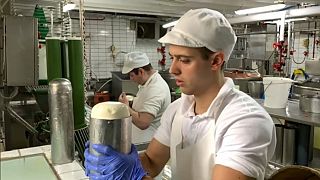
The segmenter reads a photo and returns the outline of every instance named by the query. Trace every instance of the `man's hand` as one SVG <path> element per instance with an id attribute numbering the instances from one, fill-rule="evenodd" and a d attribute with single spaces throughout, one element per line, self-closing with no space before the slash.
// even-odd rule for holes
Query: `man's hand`
<path id="1" fill-rule="evenodd" d="M 129 106 L 129 102 L 126 96 L 126 93 L 124 92 L 122 92 L 119 97 L 118 100 L 118 101 L 127 105 L 128 106 Z"/>
<path id="2" fill-rule="evenodd" d="M 131 151 L 129 154 L 125 154 L 115 151 L 111 146 L 107 146 L 95 144 L 91 147 L 97 152 L 101 154 L 98 156 L 94 155 L 89 152 L 88 146 L 85 151 L 85 161 L 86 175 L 90 177 L 90 179 L 98 180 L 115 179 L 113 180 L 128 179 L 141 180 L 146 174 L 142 166 L 138 155 L 136 149 L 134 145 L 131 146 Z"/>

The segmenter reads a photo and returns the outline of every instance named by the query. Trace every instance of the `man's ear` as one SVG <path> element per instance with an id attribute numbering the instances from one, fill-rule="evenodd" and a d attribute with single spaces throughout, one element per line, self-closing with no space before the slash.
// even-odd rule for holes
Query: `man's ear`
<path id="1" fill-rule="evenodd" d="M 140 68 L 139 67 L 138 72 L 141 73 L 142 76 L 145 72 L 143 68 Z"/>
<path id="2" fill-rule="evenodd" d="M 220 70 L 224 63 L 224 53 L 221 51 L 219 51 L 215 53 L 210 56 L 211 64 L 211 69 L 214 70 Z"/>

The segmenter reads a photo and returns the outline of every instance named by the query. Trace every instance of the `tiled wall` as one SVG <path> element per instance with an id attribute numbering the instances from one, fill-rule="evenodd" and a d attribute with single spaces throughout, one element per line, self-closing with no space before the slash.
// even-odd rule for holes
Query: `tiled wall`
<path id="1" fill-rule="evenodd" d="M 315 24 L 310 22 L 310 26 L 308 23 L 297 23 L 294 25 L 295 35 L 294 48 L 295 52 L 293 57 L 295 62 L 292 62 L 291 73 L 295 69 L 299 68 L 303 68 L 304 70 L 305 64 L 304 58 L 306 60 L 313 60 L 313 56 L 314 36 L 310 34 L 309 33 L 309 38 L 307 32 L 300 31 L 300 30 L 311 29 L 315 29 Z M 316 46 L 315 44 L 314 57 L 314 59 L 319 59 L 320 57 L 320 45 Z M 307 49 L 304 45 L 304 41 L 308 41 L 306 40 L 309 39 L 309 46 L 308 45 L 309 50 L 309 54 L 306 58 L 303 54 L 304 51 L 307 51 Z M 316 36 L 316 40 L 320 40 L 320 35 L 318 30 Z M 318 25 L 319 27 L 319 22 Z"/>
<path id="2" fill-rule="evenodd" d="M 161 55 L 157 51 L 157 47 L 160 47 L 161 44 L 157 42 L 157 39 L 136 39 L 136 30 L 131 28 L 130 23 L 129 17 L 121 16 L 105 16 L 105 18 L 96 20 L 87 18 L 85 22 L 86 27 L 85 28 L 87 38 L 86 51 L 88 61 L 91 65 L 91 69 L 93 73 L 93 77 L 97 76 L 99 78 L 107 78 L 111 77 L 111 71 L 121 71 L 123 65 L 124 55 L 125 53 L 133 51 L 141 51 L 146 53 L 150 59 L 152 66 L 156 69 L 158 69 L 158 60 L 161 59 Z M 72 23 L 72 30 L 74 35 L 79 35 L 79 20 L 73 18 Z M 111 48 L 112 44 L 115 48 L 115 52 L 112 54 Z M 166 66 L 169 67 L 170 60 L 167 60 L 168 65 Z"/>
<path id="3" fill-rule="evenodd" d="M 121 71 L 125 52 L 140 51 L 147 53 L 152 65 L 156 69 L 160 69 L 157 61 L 161 59 L 161 55 L 155 50 L 161 45 L 157 41 L 159 32 L 156 31 L 156 39 L 136 39 L 136 31 L 130 23 L 130 17 L 122 16 L 112 16 L 102 15 L 104 18 L 91 19 L 88 17 L 85 22 L 86 26 L 87 43 L 86 48 L 87 57 L 92 71 L 92 77 L 105 78 L 111 77 L 111 71 Z M 292 62 L 291 71 L 298 68 L 305 68 L 303 52 L 307 50 L 307 48 L 303 46 L 305 40 L 308 39 L 308 34 L 300 32 L 301 29 L 314 28 L 314 23 L 296 23 L 294 27 L 295 32 L 294 51 L 293 59 L 298 63 Z M 313 55 L 313 44 L 314 40 L 313 36 L 309 35 L 309 55 L 305 60 L 311 60 Z M 72 30 L 74 35 L 79 35 L 79 20 L 75 19 L 72 19 Z M 315 48 L 315 59 L 320 58 L 320 45 Z M 171 62 L 168 55 L 168 49 L 166 49 L 166 54 L 167 62 L 166 68 L 169 68 Z M 112 54 L 111 49 L 112 44 L 115 48 L 115 53 Z M 316 39 L 319 39 L 319 32 L 317 32 Z M 155 27 L 159 26 L 157 23 Z"/>

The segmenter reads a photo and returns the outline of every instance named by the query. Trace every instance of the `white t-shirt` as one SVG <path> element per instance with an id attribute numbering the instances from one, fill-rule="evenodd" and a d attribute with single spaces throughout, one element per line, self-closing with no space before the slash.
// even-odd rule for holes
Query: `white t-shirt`
<path id="1" fill-rule="evenodd" d="M 144 130 L 141 130 L 134 125 L 132 131 L 132 142 L 135 144 L 145 143 L 151 141 L 152 138 L 155 132 L 160 125 L 160 119 L 163 113 L 167 107 L 171 102 L 171 96 L 169 87 L 165 81 L 158 72 L 156 72 L 150 76 L 150 77 L 144 85 L 138 85 L 139 90 L 136 96 L 133 100 L 132 108 L 136 111 L 141 112 L 146 112 L 152 114 L 155 118 L 151 123 L 148 129 Z"/>
<path id="2" fill-rule="evenodd" d="M 188 145 L 197 143 L 208 131 L 209 123 L 216 123 L 215 136 L 216 158 L 214 163 L 223 165 L 239 171 L 248 176 L 259 179 L 263 178 L 267 164 L 273 155 L 276 143 L 275 132 L 275 128 L 272 120 L 268 113 L 253 99 L 246 94 L 234 88 L 234 84 L 231 78 L 225 78 L 226 82 L 220 90 L 217 96 L 213 101 L 206 112 L 199 115 L 195 115 L 194 110 L 194 97 L 191 95 L 185 95 L 168 106 L 161 119 L 161 125 L 153 137 L 166 146 L 170 146 L 170 138 L 172 121 L 178 108 L 182 108 L 181 112 L 186 119 L 183 122 L 182 126 L 183 144 L 187 147 Z M 229 102 L 226 105 L 220 106 L 225 101 Z"/>

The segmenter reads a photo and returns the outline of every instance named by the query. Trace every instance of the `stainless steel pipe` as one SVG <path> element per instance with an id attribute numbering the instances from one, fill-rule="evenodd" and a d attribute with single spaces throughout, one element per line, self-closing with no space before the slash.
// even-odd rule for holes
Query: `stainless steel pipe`
<path id="1" fill-rule="evenodd" d="M 107 102 L 99 103 L 92 108 L 91 117 L 89 128 L 89 137 L 90 145 L 97 144 L 110 145 L 116 150 L 123 153 L 130 153 L 131 149 L 131 118 L 128 107 L 124 103 L 116 102 L 109 101 Z M 94 154 L 99 155 L 94 149 L 90 146 L 90 153 Z"/>
<path id="2" fill-rule="evenodd" d="M 70 80 L 60 78 L 50 81 L 49 86 L 49 103 L 50 115 L 51 151 L 52 164 L 63 164 L 72 162 L 74 159 L 75 148 L 74 133 L 74 125 L 72 93 L 72 88 Z"/>

